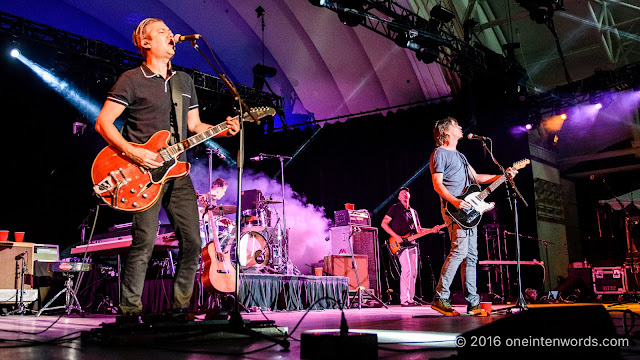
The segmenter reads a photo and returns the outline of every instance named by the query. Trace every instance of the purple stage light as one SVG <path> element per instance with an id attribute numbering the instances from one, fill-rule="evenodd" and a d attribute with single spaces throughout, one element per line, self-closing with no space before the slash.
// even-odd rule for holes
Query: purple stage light
<path id="1" fill-rule="evenodd" d="M 596 105 L 595 103 L 595 108 L 599 110 L 602 109 L 603 105 L 601 103 L 597 103 Z"/>
<path id="2" fill-rule="evenodd" d="M 532 124 L 526 124 L 525 126 L 526 130 L 531 130 L 533 128 Z"/>

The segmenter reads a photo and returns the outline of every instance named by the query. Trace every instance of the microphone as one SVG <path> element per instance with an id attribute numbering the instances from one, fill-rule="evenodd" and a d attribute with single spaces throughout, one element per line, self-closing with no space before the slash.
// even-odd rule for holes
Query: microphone
<path id="1" fill-rule="evenodd" d="M 194 41 L 202 37 L 201 36 L 200 34 L 196 34 L 186 35 L 175 34 L 174 37 L 174 41 L 176 44 L 181 42 L 188 41 Z"/>
<path id="2" fill-rule="evenodd" d="M 19 254 L 20 255 L 15 256 L 15 260 L 19 260 L 25 255 L 29 252 L 25 251 Z"/>
<path id="3" fill-rule="evenodd" d="M 264 159 L 263 155 L 257 155 L 259 156 L 251 157 L 250 160 L 253 161 L 262 161 Z"/>
<path id="4" fill-rule="evenodd" d="M 471 140 L 485 140 L 489 139 L 489 137 L 481 136 L 475 134 L 469 133 L 467 136 L 468 139 Z"/>

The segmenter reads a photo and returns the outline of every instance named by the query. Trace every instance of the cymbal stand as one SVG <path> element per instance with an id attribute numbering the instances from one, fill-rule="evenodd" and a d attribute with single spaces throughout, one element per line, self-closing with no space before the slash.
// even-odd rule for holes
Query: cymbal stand
<path id="1" fill-rule="evenodd" d="M 291 159 L 291 156 L 278 155 L 274 155 L 262 153 L 259 155 L 261 159 L 278 158 L 280 162 L 281 183 L 282 199 L 282 225 L 283 223 L 282 238 L 281 248 L 283 263 L 283 267 L 287 275 L 297 275 L 302 274 L 293 263 L 289 257 L 288 245 L 289 241 L 288 230 L 286 224 L 286 216 L 285 209 L 286 205 L 285 194 L 284 169 L 284 159 Z"/>

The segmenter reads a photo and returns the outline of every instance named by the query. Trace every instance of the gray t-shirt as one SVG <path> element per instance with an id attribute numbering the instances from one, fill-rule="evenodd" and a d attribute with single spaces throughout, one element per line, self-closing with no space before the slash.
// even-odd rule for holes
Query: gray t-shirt
<path id="1" fill-rule="evenodd" d="M 430 170 L 432 175 L 436 173 L 443 173 L 443 184 L 453 196 L 460 196 L 466 188 L 470 185 L 469 171 L 467 171 L 468 162 L 465 156 L 458 151 L 448 150 L 437 146 L 430 158 Z"/>

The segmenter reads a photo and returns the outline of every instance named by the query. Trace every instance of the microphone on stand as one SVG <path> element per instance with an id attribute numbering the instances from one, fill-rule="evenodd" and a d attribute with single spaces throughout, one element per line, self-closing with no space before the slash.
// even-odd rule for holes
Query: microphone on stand
<path id="1" fill-rule="evenodd" d="M 252 157 L 249 159 L 252 161 L 260 161 L 264 160 L 264 158 L 262 154 L 254 157 Z"/>
<path id="2" fill-rule="evenodd" d="M 175 44 L 177 44 L 186 41 L 194 41 L 202 37 L 201 36 L 200 34 L 196 34 L 186 35 L 175 34 L 174 36 L 174 40 Z"/>
<path id="3" fill-rule="evenodd" d="M 19 254 L 20 255 L 15 256 L 15 260 L 19 260 L 25 256 L 23 255 L 25 255 L 29 252 L 25 251 Z"/>
<path id="4" fill-rule="evenodd" d="M 468 139 L 471 140 L 486 140 L 490 138 L 488 137 L 482 136 L 470 133 L 467 136 Z"/>

